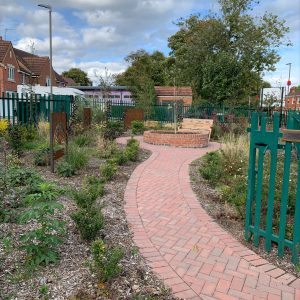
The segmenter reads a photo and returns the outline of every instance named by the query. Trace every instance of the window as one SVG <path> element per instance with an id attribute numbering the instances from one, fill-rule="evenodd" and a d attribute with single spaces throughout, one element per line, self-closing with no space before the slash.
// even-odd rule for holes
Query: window
<path id="1" fill-rule="evenodd" d="M 21 75 L 22 77 L 21 82 L 22 80 L 22 84 L 25 84 L 26 82 L 25 77 L 25 73 L 22 73 Z"/>
<path id="2" fill-rule="evenodd" d="M 300 104 L 300 96 L 298 99 L 298 104 Z"/>
<path id="3" fill-rule="evenodd" d="M 116 95 L 113 97 L 117 98 L 120 98 L 120 95 Z"/>
<path id="4" fill-rule="evenodd" d="M 15 75 L 15 69 L 13 65 L 8 65 L 8 80 L 13 81 L 14 81 Z"/>
<path id="5" fill-rule="evenodd" d="M 45 84 L 46 86 L 50 86 L 51 82 L 51 80 L 49 76 L 47 76 L 46 79 L 46 83 Z"/>
<path id="6" fill-rule="evenodd" d="M 128 95 L 124 95 L 124 98 L 130 98 L 130 96 Z"/>

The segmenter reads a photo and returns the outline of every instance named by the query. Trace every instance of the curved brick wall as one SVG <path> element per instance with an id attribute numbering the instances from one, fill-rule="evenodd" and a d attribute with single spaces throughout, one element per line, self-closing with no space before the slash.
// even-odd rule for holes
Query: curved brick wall
<path id="1" fill-rule="evenodd" d="M 144 131 L 144 142 L 151 144 L 160 145 L 166 145 L 178 147 L 186 147 L 191 148 L 208 147 L 208 132 L 201 132 L 195 133 L 185 132 L 173 133 L 169 131 L 154 131 Z"/>

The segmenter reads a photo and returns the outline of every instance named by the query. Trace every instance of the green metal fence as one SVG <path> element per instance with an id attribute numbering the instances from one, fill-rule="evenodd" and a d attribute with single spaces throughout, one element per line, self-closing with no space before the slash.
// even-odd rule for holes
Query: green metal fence
<path id="1" fill-rule="evenodd" d="M 289 112 L 287 123 L 287 129 L 295 130 L 299 131 L 293 131 L 294 139 L 290 139 L 282 140 L 282 133 L 280 130 L 280 113 L 274 113 L 272 131 L 267 131 L 267 117 L 265 113 L 260 116 L 258 113 L 253 113 L 251 118 L 250 139 L 250 148 L 248 178 L 248 187 L 246 207 L 246 214 L 245 237 L 248 240 L 252 239 L 255 246 L 259 245 L 261 239 L 263 239 L 266 251 L 270 252 L 274 242 L 278 245 L 278 255 L 282 257 L 288 248 L 292 255 L 292 261 L 298 264 L 300 245 L 300 161 L 299 156 L 300 152 L 300 115 L 294 112 Z M 283 175 L 278 176 L 279 155 L 283 155 Z M 296 166 L 297 174 L 290 175 L 292 162 Z M 275 223 L 274 216 L 276 208 L 279 215 L 279 219 Z M 298 176 L 293 178 L 296 186 L 291 186 L 291 176 Z M 267 186 L 262 186 L 265 184 L 264 177 L 267 172 Z M 292 198 L 290 192 L 293 187 L 295 193 Z M 277 192 L 276 201 L 274 200 Z M 280 187 L 278 191 L 278 182 Z M 268 162 L 266 157 L 268 154 Z"/>
<path id="2" fill-rule="evenodd" d="M 50 107 L 55 112 L 66 112 L 69 120 L 72 112 L 72 96 L 68 96 L 54 95 L 52 97 L 32 94 L 21 94 L 23 95 L 15 94 L 8 94 L 2 94 L 2 97 L 0 97 L 0 119 L 7 119 L 12 124 L 20 124 L 24 125 L 31 124 L 37 124 L 38 120 L 42 118 L 49 121 L 50 119 Z"/>

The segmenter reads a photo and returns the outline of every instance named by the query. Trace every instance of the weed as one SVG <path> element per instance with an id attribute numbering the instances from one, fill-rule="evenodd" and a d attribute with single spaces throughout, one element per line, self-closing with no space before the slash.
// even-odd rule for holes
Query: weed
<path id="1" fill-rule="evenodd" d="M 42 299 L 46 300 L 49 299 L 48 295 L 49 291 L 49 287 L 45 284 L 42 284 L 39 288 L 39 294 L 41 295 Z"/>
<path id="2" fill-rule="evenodd" d="M 26 129 L 24 126 L 18 125 L 13 125 L 15 126 L 9 125 L 8 132 L 8 140 L 9 144 L 13 151 L 13 152 L 19 156 L 20 156 L 24 148 L 24 147 L 26 140 Z"/>

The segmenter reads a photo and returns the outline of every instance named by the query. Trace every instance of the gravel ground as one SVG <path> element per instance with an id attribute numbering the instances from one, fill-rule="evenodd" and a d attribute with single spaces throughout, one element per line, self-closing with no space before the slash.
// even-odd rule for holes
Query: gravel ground
<path id="1" fill-rule="evenodd" d="M 289 252 L 282 258 L 277 257 L 277 247 L 275 243 L 271 252 L 265 252 L 262 242 L 259 247 L 255 247 L 253 243 L 245 241 L 244 236 L 244 220 L 240 219 L 234 208 L 228 204 L 221 201 L 220 197 L 217 191 L 209 186 L 206 180 L 203 179 L 198 171 L 201 166 L 201 159 L 199 159 L 190 164 L 190 175 L 192 183 L 192 188 L 201 204 L 208 214 L 213 217 L 216 222 L 227 231 L 231 233 L 236 239 L 265 259 L 282 269 L 300 278 L 299 270 L 291 262 L 291 256 Z"/>
<path id="2" fill-rule="evenodd" d="M 97 299 L 134 299 L 138 300 L 147 299 L 151 300 L 160 299 L 170 300 L 175 299 L 161 281 L 151 271 L 135 247 L 126 219 L 124 208 L 124 193 L 127 182 L 132 172 L 139 163 L 149 157 L 149 152 L 141 150 L 139 162 L 133 163 L 120 167 L 113 181 L 105 185 L 105 195 L 98 200 L 99 204 L 104 205 L 103 212 L 105 219 L 105 228 L 98 234 L 108 246 L 121 246 L 126 252 L 121 262 L 122 270 L 120 276 L 103 285 L 98 282 L 96 278 L 90 271 L 87 263 L 90 258 L 90 245 L 81 239 L 70 216 L 76 208 L 72 200 L 65 196 L 60 198 L 59 202 L 64 205 L 63 211 L 58 213 L 58 217 L 66 222 L 67 233 L 64 242 L 60 248 L 60 261 L 55 265 L 50 265 L 33 274 L 26 272 L 22 266 L 24 259 L 21 252 L 4 248 L 1 242 L 0 247 L 0 299 L 58 299 L 82 300 Z M 41 167 L 37 168 L 44 179 L 55 182 L 61 187 L 81 187 L 84 176 L 98 174 L 100 160 L 93 158 L 86 169 L 81 171 L 79 175 L 69 178 L 62 178 L 52 173 L 46 168 Z M 13 223 L 0 224 L 0 236 L 12 231 L 12 237 L 18 236 L 30 228 Z M 44 284 L 48 286 L 48 291 L 42 295 L 39 288 Z M 23 158 L 27 165 L 31 165 L 30 154 Z M 18 246 L 18 239 L 13 238 L 13 247 Z"/>

